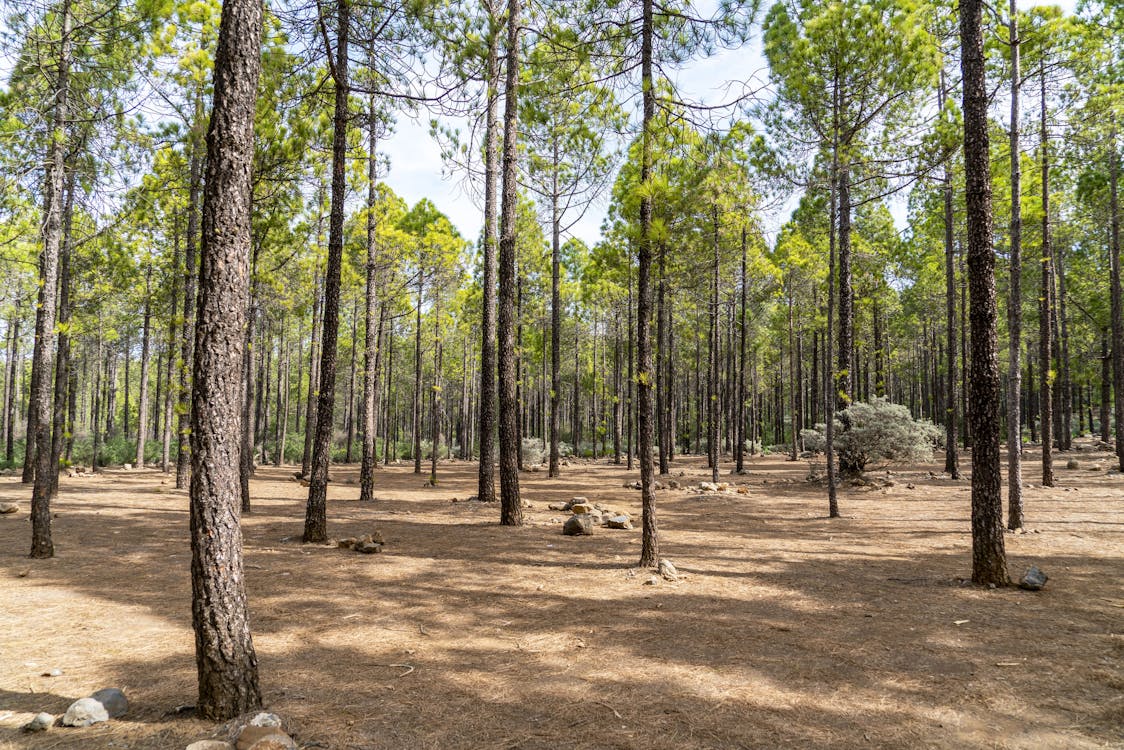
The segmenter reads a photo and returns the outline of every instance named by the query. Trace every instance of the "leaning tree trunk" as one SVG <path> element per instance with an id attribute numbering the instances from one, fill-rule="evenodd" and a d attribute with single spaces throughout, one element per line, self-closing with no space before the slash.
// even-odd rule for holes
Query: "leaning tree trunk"
<path id="1" fill-rule="evenodd" d="M 648 185 L 652 175 L 652 133 L 655 114 L 655 98 L 653 72 L 653 0 L 642 0 L 641 74 L 642 104 L 641 157 L 640 182 L 643 187 L 639 208 L 640 228 L 638 259 L 637 352 L 638 429 L 638 456 L 641 477 L 642 527 L 642 545 L 639 564 L 642 568 L 658 565 L 660 557 L 658 528 L 655 510 L 655 484 L 652 460 L 653 437 L 652 368 L 653 363 L 650 324 L 652 301 L 651 277 L 653 204 Z"/>
<path id="2" fill-rule="evenodd" d="M 29 413 L 34 415 L 34 433 L 28 433 L 27 450 L 30 455 L 34 438 L 34 481 L 31 504 L 32 542 L 30 556 L 34 558 L 50 558 L 54 553 L 51 526 L 50 500 L 58 469 L 57 462 L 52 467 L 52 393 L 50 388 L 56 321 L 56 296 L 63 229 L 63 199 L 65 176 L 66 132 L 68 115 L 69 73 L 71 46 L 71 0 L 64 0 L 62 11 L 62 39 L 55 90 L 55 105 L 52 115 L 52 126 L 47 156 L 47 176 L 43 215 L 43 247 L 39 265 L 40 305 L 37 311 L 33 358 L 33 386 L 38 372 L 38 389 L 34 388 Z"/>
<path id="3" fill-rule="evenodd" d="M 262 4 L 248 0 L 225 0 L 214 67 L 214 103 L 210 127 L 202 226 L 201 283 L 192 397 L 190 519 L 192 555 L 192 606 L 199 684 L 197 715 L 220 722 L 261 706 L 257 659 L 250 633 L 244 582 L 238 496 L 238 461 L 242 400 L 241 365 L 250 251 L 251 191 L 250 177 L 253 154 L 253 120 L 260 63 Z"/>
<path id="4" fill-rule="evenodd" d="M 1021 235 L 1022 229 L 1019 124 L 1020 62 L 1020 42 L 1018 28 L 1018 13 L 1016 0 L 1010 0 L 1009 30 L 1011 57 L 1010 168 L 1011 176 L 1011 200 L 1008 316 L 1008 353 L 1009 363 L 1007 400 L 1008 508 L 1007 527 L 1013 531 L 1023 526 L 1023 507 L 1021 465 L 1022 439 L 1020 411 L 1022 390 L 1021 375 L 1022 306 Z"/>
<path id="5" fill-rule="evenodd" d="M 325 281 L 325 291 L 319 393 L 309 490 L 303 539 L 306 544 L 327 542 L 326 501 L 333 423 L 342 256 L 344 240 L 344 205 L 346 189 L 347 107 L 349 93 L 348 70 L 348 52 L 350 0 L 338 0 L 337 56 L 334 69 L 335 91 L 333 126 L 331 204 L 329 222 L 329 242 Z"/>
<path id="6" fill-rule="evenodd" d="M 499 51 L 501 29 L 500 14 L 493 4 L 500 0 L 487 0 L 489 32 L 489 43 L 487 57 L 487 105 L 485 131 L 485 190 L 482 287 L 483 291 L 482 311 L 479 416 L 479 457 L 477 498 L 482 502 L 495 502 L 496 377 L 497 373 L 496 328 L 497 243 L 498 235 L 496 190 L 499 171 L 498 86 L 500 72 Z"/>
<path id="7" fill-rule="evenodd" d="M 973 444 L 973 467 L 971 481 L 971 519 L 973 546 L 973 583 L 1007 585 L 1009 581 L 1005 556 L 999 440 L 999 403 L 1000 379 L 998 363 L 997 310 L 991 225 L 992 216 L 990 160 L 988 137 L 988 102 L 983 45 L 981 0 L 960 0 L 960 31 L 962 43 L 962 61 L 968 268 L 970 304 L 971 346 L 969 385 L 973 407 L 969 414 Z"/>
<path id="8" fill-rule="evenodd" d="M 499 259 L 498 333 L 499 377 L 499 447 L 501 498 L 501 524 L 519 526 L 523 523 L 518 473 L 519 437 L 515 341 L 516 219 L 518 195 L 517 178 L 517 121 L 520 19 L 520 0 L 508 0 L 507 57 L 503 149 L 503 173 Z"/>

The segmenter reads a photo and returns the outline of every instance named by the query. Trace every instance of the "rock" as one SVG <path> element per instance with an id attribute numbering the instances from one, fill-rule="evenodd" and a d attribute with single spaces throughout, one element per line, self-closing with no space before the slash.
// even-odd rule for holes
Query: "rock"
<path id="1" fill-rule="evenodd" d="M 376 530 L 370 534 L 362 536 L 359 542 L 371 542 L 377 544 L 385 544 L 385 541 L 380 531 Z"/>
<path id="2" fill-rule="evenodd" d="M 678 481 L 674 480 L 667 480 L 666 483 L 667 488 L 671 490 L 677 490 L 681 489 L 681 485 Z"/>
<path id="3" fill-rule="evenodd" d="M 248 725 L 242 729 L 238 736 L 235 750 L 298 750 L 298 746 L 291 737 L 278 727 L 268 726 L 258 726 Z"/>
<path id="4" fill-rule="evenodd" d="M 657 576 L 649 576 L 643 583 L 643 585 L 653 585 L 653 586 L 658 584 L 660 580 Z"/>
<path id="5" fill-rule="evenodd" d="M 712 482 L 700 482 L 699 487 L 700 491 L 707 492 L 718 492 L 718 485 Z"/>
<path id="6" fill-rule="evenodd" d="M 679 575 L 677 570 L 671 561 L 667 559 L 661 559 L 658 568 L 660 575 L 665 579 L 669 581 L 679 581 Z"/>
<path id="7" fill-rule="evenodd" d="M 570 510 L 571 506 L 571 502 L 556 502 L 548 504 L 548 510 L 559 511 L 565 511 Z"/>
<path id="8" fill-rule="evenodd" d="M 1077 459 L 1071 458 L 1066 462 L 1066 468 L 1069 470 L 1076 470 L 1080 468 L 1080 463 Z"/>
<path id="9" fill-rule="evenodd" d="M 109 721 L 109 716 L 106 707 L 92 697 L 88 697 L 76 701 L 68 708 L 61 721 L 62 726 L 77 727 L 86 727 L 98 723 Z"/>
<path id="10" fill-rule="evenodd" d="M 281 727 L 282 723 L 280 717 L 273 713 L 263 711 L 255 715 L 250 721 L 250 726 L 263 727 Z"/>
<path id="11" fill-rule="evenodd" d="M 120 689 L 114 688 L 105 688 L 95 692 L 90 697 L 102 704 L 105 708 L 110 718 L 116 718 L 125 714 L 128 710 L 129 705 L 126 696 Z"/>
<path id="12" fill-rule="evenodd" d="M 228 742 L 219 740 L 208 739 L 195 742 L 187 746 L 186 750 L 235 750 L 235 746 Z"/>
<path id="13" fill-rule="evenodd" d="M 21 727 L 21 730 L 26 733 L 33 733 L 45 731 L 51 727 L 55 720 L 54 716 L 48 713 L 38 713 L 32 720 Z"/>
<path id="14" fill-rule="evenodd" d="M 63 675 L 63 670 L 55 668 L 41 674 L 42 677 L 58 677 Z"/>
<path id="15" fill-rule="evenodd" d="M 1019 583 L 1020 588 L 1033 591 L 1037 591 L 1042 589 L 1048 580 L 1048 576 L 1036 566 L 1031 566 L 1026 572 Z"/>
<path id="16" fill-rule="evenodd" d="M 343 549 L 354 549 L 359 540 L 354 537 L 351 537 L 339 540 L 338 540 L 337 544 L 338 548 Z"/>
<path id="17" fill-rule="evenodd" d="M 588 503 L 574 503 L 569 509 L 574 515 L 587 514 L 593 509 Z"/>
<path id="18" fill-rule="evenodd" d="M 620 514 L 608 518 L 605 520 L 605 524 L 608 528 L 628 530 L 632 529 L 631 518 L 626 514 Z"/>
<path id="19" fill-rule="evenodd" d="M 363 540 L 356 544 L 354 550 L 362 554 L 373 554 L 382 552 L 383 545 L 372 541 Z"/>
<path id="20" fill-rule="evenodd" d="M 20 508 L 18 504 L 8 502 L 0 503 L 0 515 L 8 514 L 12 514 L 18 512 Z"/>
<path id="21" fill-rule="evenodd" d="M 581 535 L 593 535 L 593 523 L 589 514 L 582 514 L 580 515 L 574 515 L 567 519 L 563 527 L 563 534 L 572 536 Z"/>
<path id="22" fill-rule="evenodd" d="M 126 471 L 131 471 L 133 467 L 132 468 L 132 464 L 126 463 L 124 464 L 123 465 L 123 469 Z"/>

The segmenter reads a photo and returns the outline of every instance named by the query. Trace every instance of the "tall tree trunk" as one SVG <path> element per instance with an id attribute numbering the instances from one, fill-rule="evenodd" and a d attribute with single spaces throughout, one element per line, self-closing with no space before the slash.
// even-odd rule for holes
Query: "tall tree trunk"
<path id="1" fill-rule="evenodd" d="M 1124 472 L 1124 304 L 1122 300 L 1120 258 L 1120 226 L 1118 189 L 1119 175 L 1119 156 L 1116 143 L 1116 124 L 1114 119 L 1110 132 L 1109 171 L 1110 203 L 1110 283 L 1114 399 L 1115 437 L 1115 450 L 1118 460 L 1118 468 Z"/>
<path id="2" fill-rule="evenodd" d="M 549 455 L 548 476 L 555 477 L 559 475 L 559 429 L 558 414 L 561 384 L 560 374 L 561 320 L 560 269 L 560 228 L 557 188 L 555 186 L 555 194 L 552 198 L 551 290 L 551 373 L 549 431 Z M 554 179 L 557 186 L 557 172 L 558 146 L 555 142 L 555 166 Z"/>
<path id="3" fill-rule="evenodd" d="M 320 384 L 320 358 L 322 325 L 323 298 L 320 293 L 319 278 L 317 278 L 314 304 L 312 333 L 309 351 L 309 386 L 305 405 L 306 409 L 304 439 L 301 474 L 302 477 L 309 477 L 311 472 L 312 450 L 316 429 Z M 319 277 L 318 270 L 315 275 Z"/>
<path id="4" fill-rule="evenodd" d="M 499 447 L 501 498 L 501 525 L 519 525 L 523 523 L 518 471 L 519 465 L 519 437 L 516 364 L 515 319 L 514 321 L 516 270 L 516 217 L 518 201 L 517 166 L 519 51 L 521 0 L 508 0 L 506 81 L 504 117 L 502 194 L 501 205 L 501 231 L 499 247 L 498 343 Z"/>
<path id="5" fill-rule="evenodd" d="M 13 313 L 10 323 L 10 341 L 9 345 L 5 381 L 4 427 L 5 459 L 10 465 L 13 461 L 14 447 L 14 430 L 16 418 L 15 409 L 16 398 L 15 393 L 18 388 L 17 377 L 17 361 L 19 357 L 19 338 L 20 318 L 18 309 Z"/>
<path id="6" fill-rule="evenodd" d="M 365 299 L 364 373 L 363 380 L 364 425 L 363 429 L 360 477 L 360 501 L 366 502 L 374 501 L 374 472 L 376 461 L 376 425 L 377 421 L 382 327 L 384 317 L 378 302 L 379 286 L 377 233 L 378 229 L 376 210 L 378 206 L 377 165 L 378 113 L 373 93 L 368 99 L 368 181 L 366 237 L 367 243 Z"/>
<path id="7" fill-rule="evenodd" d="M 480 502 L 495 502 L 495 446 L 497 421 L 496 400 L 497 353 L 496 302 L 498 235 L 496 190 L 500 166 L 498 117 L 500 64 L 499 59 L 500 36 L 502 29 L 501 14 L 497 6 L 500 0 L 484 0 L 488 11 L 487 100 L 485 131 L 485 191 L 482 286 L 483 290 L 481 337 L 480 391 L 479 406 L 479 456 L 477 497 Z"/>
<path id="8" fill-rule="evenodd" d="M 999 412 L 1000 384 L 997 348 L 997 307 L 991 225 L 992 215 L 990 161 L 988 138 L 988 92 L 986 86 L 982 26 L 982 0 L 960 0 L 960 30 L 962 45 L 962 66 L 966 191 L 968 270 L 972 351 L 969 384 L 973 407 L 969 414 L 973 447 L 973 467 L 971 481 L 971 520 L 973 544 L 973 583 L 1004 585 L 1009 583 L 1003 534 L 1001 473 L 999 447 Z"/>
<path id="9" fill-rule="evenodd" d="M 633 468 L 634 442 L 634 403 L 633 398 L 634 376 L 633 335 L 629 335 L 627 341 L 626 414 L 626 469 L 631 472 Z M 632 262 L 630 250 L 628 258 L 627 289 L 627 316 L 626 328 L 631 334 L 633 322 Z"/>
<path id="10" fill-rule="evenodd" d="M 1049 179 L 1049 161 L 1047 140 L 1045 78 L 1044 67 L 1040 67 L 1041 97 L 1040 126 L 1042 226 L 1041 288 L 1039 314 L 1040 400 L 1041 415 L 1042 483 L 1044 487 L 1053 487 L 1055 483 L 1052 459 L 1052 452 L 1054 436 L 1053 367 L 1053 328 L 1052 321 L 1053 299 L 1053 264 L 1050 232 Z"/>
<path id="11" fill-rule="evenodd" d="M 850 170 L 849 160 L 845 160 L 839 165 L 838 178 L 838 261 L 839 327 L 838 356 L 836 373 L 838 408 L 843 410 L 852 403 L 854 395 L 853 358 L 854 340 L 854 298 L 851 265 L 851 223 Z"/>
<path id="12" fill-rule="evenodd" d="M 331 197 L 328 256 L 325 275 L 325 291 L 319 393 L 309 490 L 303 539 L 306 544 L 327 542 L 326 499 L 333 429 L 341 273 L 344 238 L 344 204 L 346 192 L 346 162 L 349 84 L 348 75 L 348 49 L 350 14 L 350 0 L 338 0 L 336 61 L 334 68 L 334 100 Z"/>
<path id="13" fill-rule="evenodd" d="M 345 454 L 345 463 L 352 464 L 356 417 L 355 412 L 355 403 L 358 359 L 358 319 L 359 315 L 358 304 L 358 296 L 353 301 L 351 328 L 351 357 L 348 390 L 348 401 L 346 421 L 347 428 Z"/>
<path id="14" fill-rule="evenodd" d="M 708 462 L 712 482 L 718 483 L 719 444 L 718 405 L 719 400 L 718 387 L 718 345 L 719 341 L 718 330 L 719 305 L 718 300 L 719 272 L 719 232 L 717 206 L 711 206 L 712 232 L 712 248 L 709 311 L 707 375 L 707 424 Z"/>
<path id="15" fill-rule="evenodd" d="M 656 372 L 656 383 L 655 388 L 658 443 L 659 475 L 669 475 L 669 448 L 666 438 L 668 430 L 668 399 L 667 394 L 669 386 L 665 376 L 666 364 L 669 355 L 667 344 L 667 328 L 665 316 L 666 306 L 666 243 L 660 241 L 659 248 L 657 297 L 656 312 L 657 321 Z"/>
<path id="16" fill-rule="evenodd" d="M 67 171 L 65 201 L 63 217 L 63 234 L 60 251 L 59 272 L 59 298 L 57 348 L 52 416 L 50 494 L 51 499 L 57 496 L 60 461 L 62 457 L 67 434 L 67 409 L 73 364 L 71 360 L 71 340 L 69 325 L 71 316 L 70 303 L 70 262 L 72 254 L 72 221 L 76 174 L 72 166 Z"/>
<path id="17" fill-rule="evenodd" d="M 419 267 L 416 312 L 414 358 L 414 383 L 413 404 L 411 433 L 413 444 L 414 474 L 422 474 L 422 468 L 421 414 L 423 406 L 421 340 L 423 295 L 424 285 L 424 271 Z"/>
<path id="18" fill-rule="evenodd" d="M 1011 102 L 1009 138 L 1011 185 L 1011 198 L 1008 318 L 1008 355 L 1009 365 L 1007 402 L 1008 516 L 1007 527 L 1013 531 L 1023 526 L 1022 478 L 1021 471 L 1022 438 L 1020 413 L 1022 390 L 1021 376 L 1022 304 L 1021 236 L 1022 232 L 1021 201 L 1021 156 L 1019 130 L 1020 58 L 1020 39 L 1018 27 L 1018 12 L 1016 0 L 1009 0 L 1009 29 L 1011 64 Z"/>
<path id="19" fill-rule="evenodd" d="M 261 706 L 257 659 L 250 634 L 244 581 L 239 511 L 236 504 L 241 421 L 239 412 L 243 391 L 240 374 L 249 272 L 251 199 L 250 173 L 253 154 L 253 119 L 260 65 L 262 4 L 246 0 L 225 0 L 214 67 L 214 102 L 208 138 L 206 189 L 203 200 L 201 282 L 192 400 L 190 517 L 192 556 L 192 609 L 199 683 L 197 714 L 210 720 L 223 721 Z"/>
<path id="20" fill-rule="evenodd" d="M 142 332 L 142 348 L 140 382 L 138 401 L 138 433 L 136 451 L 135 466 L 139 469 L 144 467 L 144 455 L 148 426 L 148 385 L 150 360 L 151 290 L 151 265 L 146 271 L 145 290 L 146 288 Z"/>
<path id="21" fill-rule="evenodd" d="M 49 142 L 47 153 L 47 174 L 42 227 L 43 248 L 39 261 L 40 306 L 37 310 L 32 369 L 32 398 L 29 411 L 29 426 L 34 414 L 34 432 L 29 431 L 26 450 L 29 455 L 33 454 L 33 477 L 28 476 L 29 463 L 25 462 L 24 481 L 34 480 L 31 503 L 32 541 L 30 556 L 34 558 L 48 558 L 54 555 L 51 527 L 50 501 L 52 488 L 57 480 L 57 460 L 52 467 L 52 394 L 50 377 L 52 372 L 55 337 L 60 250 L 63 243 L 63 220 L 65 179 L 66 131 L 68 127 L 69 71 L 71 60 L 71 1 L 64 0 L 62 8 L 61 39 Z"/>
<path id="22" fill-rule="evenodd" d="M 735 470 L 738 475 L 745 473 L 744 460 L 746 408 L 745 403 L 745 369 L 747 334 L 747 305 L 748 287 L 747 264 L 747 229 L 743 226 L 741 234 L 740 304 L 739 319 L 739 351 L 737 376 L 736 417 L 737 421 L 735 455 Z"/>
<path id="23" fill-rule="evenodd" d="M 202 94 L 196 93 L 195 110 L 190 136 L 188 217 L 183 281 L 184 301 L 184 311 L 181 329 L 181 343 L 179 395 L 178 448 L 176 472 L 176 489 L 184 489 L 188 487 L 191 465 L 190 440 L 192 396 L 191 374 L 194 368 L 193 363 L 195 338 L 197 244 L 199 232 L 199 215 L 202 165 L 204 153 L 201 130 L 204 126 Z"/>
<path id="24" fill-rule="evenodd" d="M 250 480 L 255 468 L 254 455 L 255 416 L 260 414 L 260 389 L 258 389 L 259 399 L 259 408 L 255 410 L 255 381 L 253 367 L 253 333 L 256 322 L 256 275 L 258 254 L 262 243 L 252 237 L 252 245 L 247 294 L 244 302 L 246 306 L 243 356 L 241 365 L 243 369 L 243 390 L 241 445 L 239 464 L 239 476 L 242 514 L 249 513 L 251 509 Z M 261 342 L 264 349 L 264 335 Z"/>
<path id="25" fill-rule="evenodd" d="M 946 412 L 945 433 L 945 471 L 954 479 L 961 479 L 958 451 L 958 404 L 956 383 L 957 365 L 956 287 L 955 266 L 953 191 L 951 168 L 947 162 L 944 169 L 943 192 L 946 299 L 946 337 L 945 408 Z M 946 94 L 944 84 L 944 71 L 941 70 L 940 107 L 944 106 Z"/>
<path id="26" fill-rule="evenodd" d="M 1060 384 L 1058 388 L 1061 405 L 1061 416 L 1059 449 L 1065 452 L 1072 449 L 1073 386 L 1069 358 L 1069 329 L 1067 307 L 1065 258 L 1064 247 L 1056 247 L 1055 252 L 1055 271 L 1057 310 L 1055 315 L 1059 327 L 1058 352 Z"/>
<path id="27" fill-rule="evenodd" d="M 834 445 L 834 425 L 839 389 L 836 384 L 836 377 L 831 364 L 835 331 L 835 293 L 837 226 L 838 215 L 839 129 L 839 83 L 837 78 L 833 83 L 833 116 L 832 157 L 829 193 L 829 262 L 827 315 L 823 373 L 824 383 L 826 475 L 830 518 L 839 518 L 840 514 L 837 495 L 836 468 Z"/>
<path id="28" fill-rule="evenodd" d="M 652 176 L 652 143 L 655 112 L 655 97 L 653 71 L 653 0 L 642 0 L 641 76 L 642 102 L 641 160 L 640 183 L 642 187 L 639 210 L 640 230 L 638 266 L 637 345 L 638 352 L 637 375 L 639 423 L 638 446 L 642 493 L 642 546 L 639 564 L 642 568 L 658 565 L 660 557 L 658 527 L 655 511 L 655 492 L 652 459 L 653 428 L 652 377 L 652 354 L 650 325 L 652 296 L 651 284 L 653 203 L 648 186 Z"/>
<path id="29" fill-rule="evenodd" d="M 1109 442 L 1111 438 L 1110 416 L 1112 393 L 1112 381 L 1111 368 L 1112 360 L 1110 352 L 1109 335 L 1107 331 L 1101 334 L 1101 372 L 1099 418 L 1099 425 L 1101 441 L 1105 443 Z"/>
<path id="30" fill-rule="evenodd" d="M 431 470 L 429 480 L 430 486 L 436 486 L 438 482 L 437 474 L 440 446 L 442 442 L 442 432 L 441 427 L 443 416 L 443 385 L 441 376 L 442 360 L 442 347 L 440 327 L 440 289 L 437 289 L 434 305 L 434 345 L 433 362 L 434 370 L 431 402 L 432 406 L 431 419 Z"/>

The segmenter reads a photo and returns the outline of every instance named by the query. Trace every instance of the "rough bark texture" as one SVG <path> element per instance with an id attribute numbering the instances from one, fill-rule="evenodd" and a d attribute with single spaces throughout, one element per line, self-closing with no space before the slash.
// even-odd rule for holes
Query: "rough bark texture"
<path id="1" fill-rule="evenodd" d="M 332 438 L 342 257 L 344 238 L 344 204 L 346 189 L 347 107 L 349 91 L 348 72 L 348 48 L 350 9 L 350 0 L 339 0 L 338 6 L 336 63 L 334 67 L 335 95 L 333 125 L 331 204 L 330 212 L 328 256 L 325 274 L 325 289 L 319 391 L 309 490 L 303 539 L 306 544 L 327 542 L 326 498 Z"/>
<path id="2" fill-rule="evenodd" d="M 1116 128 L 1114 122 L 1111 132 L 1109 159 L 1110 195 L 1110 258 L 1111 316 L 1115 433 L 1115 450 L 1118 460 L 1118 468 L 1124 472 L 1124 437 L 1121 432 L 1124 427 L 1124 303 L 1122 299 L 1120 260 L 1120 226 L 1118 189 L 1119 175 L 1119 159 L 1116 142 Z"/>
<path id="3" fill-rule="evenodd" d="M 998 362 L 997 305 L 994 274 L 995 258 L 992 246 L 992 213 L 987 111 L 988 107 L 981 23 L 982 0 L 960 0 L 966 190 L 967 240 L 972 355 L 969 382 L 973 407 L 969 414 L 973 444 L 973 468 L 971 482 L 971 521 L 973 545 L 973 581 L 978 584 L 1007 585 L 1009 581 L 1005 556 L 999 440 L 999 413 L 1000 383 Z"/>
<path id="4" fill-rule="evenodd" d="M 50 558 L 54 553 L 51 531 L 50 498 L 58 463 L 52 466 L 52 393 L 50 376 L 52 372 L 56 321 L 56 297 L 63 229 L 63 207 L 65 172 L 65 130 L 67 126 L 70 53 L 71 4 L 65 0 L 62 9 L 61 41 L 58 71 L 54 94 L 55 99 L 47 157 L 47 176 L 43 215 L 43 247 L 39 262 L 40 302 L 36 317 L 32 373 L 33 386 L 38 373 L 38 388 L 33 388 L 29 412 L 29 426 L 34 414 L 34 432 L 29 432 L 26 451 L 31 455 L 34 438 L 34 481 L 31 504 L 32 542 L 30 556 L 34 558 Z M 26 462 L 24 480 L 28 480 Z"/>
<path id="5" fill-rule="evenodd" d="M 261 706 L 257 659 L 250 634 L 244 582 L 239 510 L 238 463 L 241 433 L 242 374 L 241 360 L 249 270 L 251 193 L 250 176 L 253 153 L 253 116 L 260 66 L 262 7 L 256 0 L 225 0 L 215 60 L 213 112 L 207 140 L 209 148 L 202 225 L 201 281 L 192 398 L 190 517 L 192 556 L 192 609 L 199 683 L 197 714 L 219 722 Z"/>
<path id="6" fill-rule="evenodd" d="M 640 205 L 640 235 L 638 253 L 637 357 L 638 431 L 638 460 L 640 465 L 642 501 L 642 546 L 639 564 L 642 568 L 658 565 L 660 557 L 658 528 L 655 510 L 655 484 L 652 454 L 654 430 L 651 325 L 652 292 L 651 285 L 653 207 L 650 192 L 647 188 L 652 173 L 652 131 L 655 114 L 655 97 L 653 73 L 653 0 L 643 0 L 641 59 L 642 114 L 640 182 L 642 186 Z"/>
<path id="7" fill-rule="evenodd" d="M 496 377 L 497 373 L 496 350 L 496 300 L 498 236 L 496 190 L 499 171 L 499 138 L 497 113 L 499 100 L 498 86 L 500 73 L 499 54 L 500 35 L 502 27 L 498 10 L 489 2 L 489 43 L 487 57 L 487 106 L 485 130 L 485 204 L 483 269 L 482 278 L 483 293 L 482 312 L 479 414 L 479 436 L 478 499 L 482 502 L 495 502 Z"/>
<path id="8" fill-rule="evenodd" d="M 1021 212 L 1021 171 L 1019 125 L 1020 61 L 1020 43 L 1018 27 L 1018 13 L 1016 0 L 1010 0 L 1009 32 L 1011 61 L 1011 96 L 1010 129 L 1011 214 L 1010 223 L 1008 324 L 1009 358 L 1007 408 L 1008 517 L 1007 526 L 1011 531 L 1022 527 L 1023 519 L 1021 460 L 1022 444 L 1021 421 L 1021 343 L 1022 339 L 1021 250 L 1022 221 Z"/>
<path id="9" fill-rule="evenodd" d="M 523 525 L 519 483 L 519 417 L 517 391 L 515 322 L 516 244 L 516 217 L 518 196 L 517 175 L 517 124 L 520 18 L 520 0 L 508 0 L 507 55 L 503 149 L 503 174 L 499 255 L 498 335 L 499 451 L 502 525 Z"/>
<path id="10" fill-rule="evenodd" d="M 52 499 L 57 496 L 59 468 L 67 437 L 67 408 L 73 371 L 71 359 L 71 339 L 68 328 L 70 320 L 70 261 L 72 253 L 72 236 L 71 232 L 76 174 L 73 169 L 67 169 L 66 194 L 63 218 L 63 236 L 60 249 L 59 274 L 59 295 L 57 349 L 55 368 L 54 397 L 52 419 L 50 487 L 49 492 Z"/>

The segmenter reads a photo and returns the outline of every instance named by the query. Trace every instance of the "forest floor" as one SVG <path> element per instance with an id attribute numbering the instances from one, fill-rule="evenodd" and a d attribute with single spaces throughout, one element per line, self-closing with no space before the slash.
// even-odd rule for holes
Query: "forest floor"
<path id="1" fill-rule="evenodd" d="M 1033 455 L 1027 460 L 1027 532 L 1005 538 L 1014 579 L 1035 563 L 1051 576 L 1042 592 L 970 586 L 969 483 L 940 477 L 940 463 L 894 471 L 891 487 L 847 487 L 840 495 L 843 519 L 828 520 L 824 488 L 806 481 L 810 465 L 777 457 L 753 458 L 746 477 L 721 477 L 746 488 L 746 494 L 661 490 L 657 500 L 663 554 L 677 565 L 683 580 L 650 582 L 651 572 L 636 570 L 641 532 L 598 529 L 592 537 L 566 537 L 547 503 L 581 495 L 639 518 L 639 492 L 622 487 L 638 475 L 604 462 L 571 463 L 555 481 L 542 472 L 521 475 L 527 525 L 500 528 L 497 507 L 463 500 L 475 492 L 475 464 L 442 463 L 438 487 L 429 487 L 405 464 L 378 471 L 377 504 L 359 505 L 356 467 L 333 466 L 328 528 L 335 539 L 380 530 L 388 542 L 382 555 L 300 544 L 307 489 L 290 479 L 292 468 L 261 467 L 252 485 L 254 512 L 243 520 L 251 618 L 265 701 L 305 748 L 520 748 L 1035 748 L 1124 748 L 1124 477 L 1111 473 L 1112 455 L 1084 452 L 1075 471 L 1058 461 L 1058 488 L 1040 488 Z M 177 705 L 194 703 L 196 679 L 191 628 L 187 496 L 157 471 L 108 470 L 94 478 L 63 478 L 54 520 L 55 559 L 29 560 L 28 490 L 14 477 L 0 479 L 0 501 L 20 501 L 21 511 L 0 521 L 0 748 L 182 748 L 217 731 L 215 725 L 175 713 Z M 21 736 L 17 728 L 41 710 L 60 715 L 72 700 L 108 686 L 122 687 L 132 703 L 127 717 L 92 727 Z M 671 476 L 686 485 L 709 478 L 699 458 L 677 458 Z"/>

